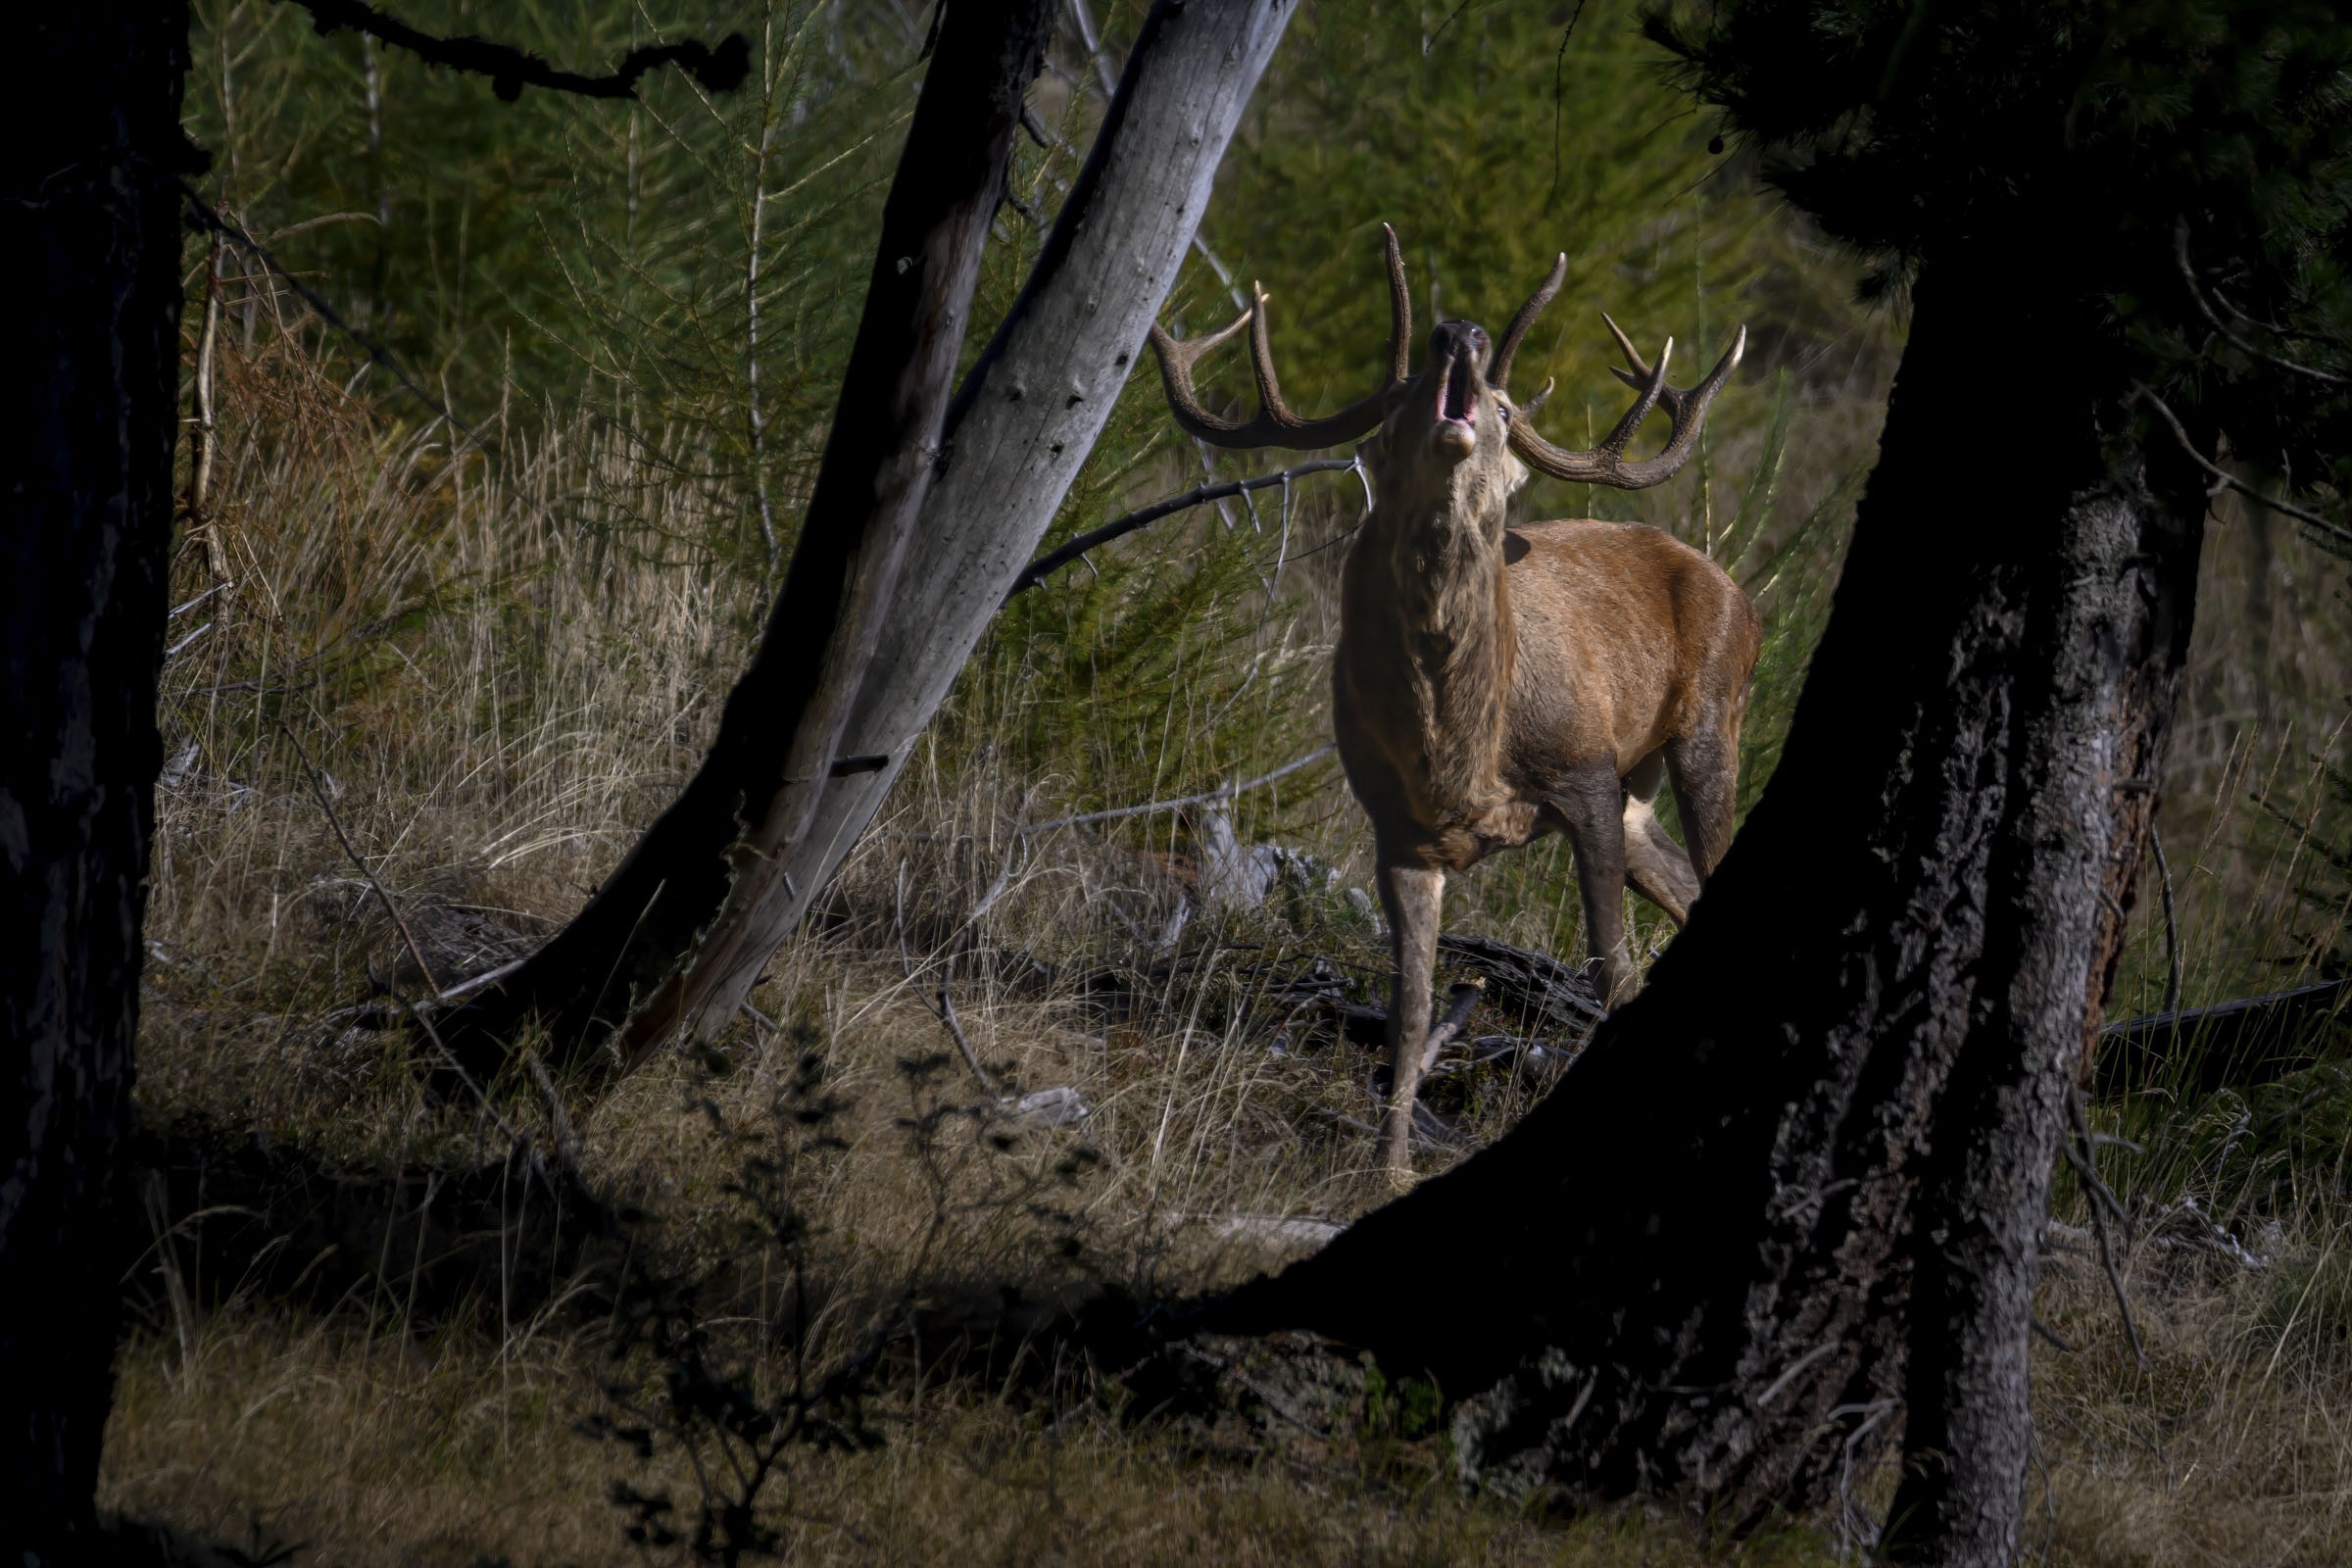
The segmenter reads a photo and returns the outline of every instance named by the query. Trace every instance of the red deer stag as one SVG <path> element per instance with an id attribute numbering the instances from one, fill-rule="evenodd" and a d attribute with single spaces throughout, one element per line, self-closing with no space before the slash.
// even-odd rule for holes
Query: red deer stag
<path id="1" fill-rule="evenodd" d="M 1740 728 L 1760 636 L 1756 612 L 1728 575 L 1705 556 L 1650 526 L 1586 519 L 1505 525 L 1506 501 L 1535 470 L 1562 480 L 1636 489 L 1665 482 L 1693 452 L 1707 408 L 1742 356 L 1744 328 L 1711 374 L 1690 390 L 1666 384 L 1670 339 L 1653 370 L 1604 315 L 1633 370 L 1616 372 L 1639 396 L 1596 450 L 1572 452 L 1546 442 L 1530 419 L 1544 396 L 1516 405 L 1506 391 L 1515 351 L 1565 276 L 1565 256 L 1514 317 L 1490 366 L 1488 333 L 1465 319 L 1439 322 L 1421 374 L 1409 371 L 1410 309 L 1401 253 L 1387 230 L 1393 328 L 1386 384 L 1341 412 L 1321 418 L 1298 417 L 1284 405 L 1270 353 L 1264 291 L 1246 316 L 1212 336 L 1183 343 L 1154 325 L 1152 335 L 1175 419 L 1188 433 L 1219 447 L 1315 449 L 1360 438 L 1376 503 L 1347 556 L 1334 681 L 1335 737 L 1349 783 L 1374 824 L 1379 886 L 1397 964 L 1391 1017 L 1393 1086 L 1383 1140 L 1386 1168 L 1400 1183 L 1410 1178 L 1409 1138 L 1429 1029 L 1434 960 L 1446 874 L 1554 829 L 1568 834 L 1576 857 L 1590 946 L 1612 1004 L 1638 986 L 1620 906 L 1627 881 L 1681 924 L 1732 835 Z M 1209 414 L 1194 389 L 1195 363 L 1249 327 L 1260 411 L 1246 422 Z M 1677 846 L 1650 811 L 1662 770 L 1671 775 L 1691 854 Z M 1656 457 L 1629 462 L 1624 451 L 1645 416 L 1663 407 L 1672 434 Z"/>

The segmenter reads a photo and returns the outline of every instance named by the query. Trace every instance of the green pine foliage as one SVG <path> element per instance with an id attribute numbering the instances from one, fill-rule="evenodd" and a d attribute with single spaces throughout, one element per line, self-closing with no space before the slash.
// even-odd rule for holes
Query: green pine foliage
<path id="1" fill-rule="evenodd" d="M 351 31 L 316 35 L 301 9 L 262 0 L 210 0 L 196 7 L 187 122 L 191 137 L 214 154 L 205 191 L 357 328 L 387 345 L 465 425 L 598 409 L 659 449 L 664 432 L 695 428 L 706 464 L 673 477 L 726 498 L 727 529 L 698 544 L 763 566 L 760 492 L 784 528 L 805 496 L 855 324 L 880 205 L 920 71 L 893 28 L 819 0 L 694 6 L 658 30 L 640 8 L 611 3 L 554 7 L 422 0 L 399 11 L 428 32 L 487 34 L 583 71 L 605 70 L 635 45 L 741 30 L 753 41 L 754 76 L 736 93 L 710 95 L 674 71 L 648 75 L 634 104 L 531 91 L 504 104 L 483 80 L 431 67 Z M 420 411 L 332 333 L 320 340 L 393 419 L 416 420 Z M 762 440 L 751 433 L 754 301 Z M 228 269 L 262 270 L 232 248 Z M 280 315 L 299 319 L 301 307 L 281 293 Z"/>

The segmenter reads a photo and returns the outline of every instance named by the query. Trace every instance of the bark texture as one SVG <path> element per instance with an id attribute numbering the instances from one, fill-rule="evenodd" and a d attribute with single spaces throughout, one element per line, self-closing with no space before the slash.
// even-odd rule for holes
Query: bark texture
<path id="1" fill-rule="evenodd" d="M 829 757 L 880 760 L 868 770 L 815 776 L 805 827 L 767 852 L 757 885 L 734 880 L 723 794 L 696 784 L 658 824 L 583 914 L 503 988 L 474 1006 L 461 1025 L 485 1051 L 535 1012 L 579 1059 L 659 991 L 726 900 L 728 942 L 696 956 L 697 986 L 623 1034 L 634 1050 L 661 1037 L 660 1023 L 706 1038 L 724 1026 L 850 852 L 1054 515 L 1115 403 L 1204 210 L 1217 164 L 1289 20 L 1296 0 L 1161 0 L 1148 16 L 1098 138 L 1022 295 L 948 410 L 941 466 L 924 499 L 882 620 L 884 628 Z M 773 704 L 731 701 L 721 731 L 779 727 Z M 652 906 L 665 909 L 663 931 L 648 932 L 638 917 Z M 699 865 L 674 892 L 660 867 Z"/>
<path id="2" fill-rule="evenodd" d="M 178 355 L 180 201 L 175 178 L 194 162 L 178 125 L 187 27 L 181 5 L 94 0 L 79 6 L 34 8 L 14 24 L 22 87 L 0 113 L 0 291 L 18 306 L 0 353 L 0 1558 L 36 1564 L 94 1561 L 92 1496 L 111 1396 L 120 1255 L 113 1244 L 118 1155 L 128 1135 L 144 897 L 160 749 L 154 714 L 166 608 Z"/>
<path id="3" fill-rule="evenodd" d="M 2203 497 L 2192 484 L 2151 496 L 2126 405 L 2075 382 L 1984 484 L 1984 419 L 2015 401 L 2013 369 L 1984 346 L 2024 338 L 2060 364 L 2082 364 L 2086 347 L 2027 258 L 1993 254 L 1932 265 L 1917 289 L 1913 331 L 1838 596 L 1778 773 L 1643 994 L 1612 1016 L 1549 1099 L 1500 1144 L 1356 1225 L 1322 1253 L 1211 1308 L 1216 1329 L 1313 1328 L 1373 1349 L 1397 1372 L 1426 1371 L 1457 1397 L 1456 1444 L 1466 1473 L 1505 1492 L 1551 1484 L 1578 1497 L 1663 1491 L 1713 1507 L 1826 1506 L 1907 1427 L 1907 1475 L 1889 1546 L 1914 1561 L 2006 1563 L 2024 1492 L 2026 1308 L 2064 1099 L 2107 971 L 2102 890 L 2136 863 L 2146 786 L 2184 651 Z"/>
<path id="4" fill-rule="evenodd" d="M 946 11 L 885 211 L 866 299 L 819 471 L 787 575 L 755 657 L 730 695 L 713 746 L 696 776 L 578 915 L 512 978 L 471 1004 L 446 1031 L 482 1070 L 496 1067 L 496 1042 L 533 1013 L 576 1062 L 609 1039 L 606 1066 L 625 1070 L 708 1004 L 711 988 L 740 963 L 750 916 L 791 881 L 790 867 L 838 755 L 840 736 L 880 638 L 916 519 L 939 467 L 947 411 L 991 222 L 998 209 L 1027 88 L 1041 68 L 1055 10 L 1053 0 L 960 0 Z"/>

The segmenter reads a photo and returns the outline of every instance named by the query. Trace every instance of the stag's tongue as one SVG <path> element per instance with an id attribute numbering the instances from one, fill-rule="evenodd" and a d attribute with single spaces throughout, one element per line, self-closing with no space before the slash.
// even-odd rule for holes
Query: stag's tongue
<path id="1" fill-rule="evenodd" d="M 1473 368 L 1468 355 L 1457 352 L 1451 359 L 1442 394 L 1441 415 L 1444 418 L 1468 423 L 1476 422 L 1477 414 Z"/>

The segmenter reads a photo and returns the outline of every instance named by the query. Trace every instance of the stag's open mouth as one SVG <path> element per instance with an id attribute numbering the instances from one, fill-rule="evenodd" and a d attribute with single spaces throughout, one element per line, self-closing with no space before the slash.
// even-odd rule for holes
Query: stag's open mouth
<path id="1" fill-rule="evenodd" d="M 1478 439 L 1476 424 L 1478 409 L 1476 362 L 1470 354 L 1457 349 L 1448 357 L 1438 390 L 1436 416 L 1429 437 L 1434 450 L 1449 463 L 1465 460 L 1476 450 Z"/>
<path id="2" fill-rule="evenodd" d="M 1452 356 L 1441 392 L 1439 415 L 1442 421 L 1475 424 L 1478 415 L 1474 366 L 1469 354 L 1458 352 Z"/>

